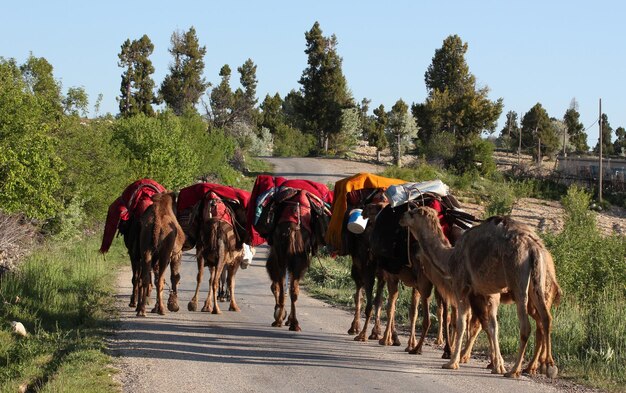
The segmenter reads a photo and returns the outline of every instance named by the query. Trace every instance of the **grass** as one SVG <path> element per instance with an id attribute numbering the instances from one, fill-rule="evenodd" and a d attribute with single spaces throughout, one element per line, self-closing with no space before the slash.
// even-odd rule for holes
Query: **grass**
<path id="1" fill-rule="evenodd" d="M 0 280 L 0 392 L 15 392 L 21 387 L 33 391 L 66 392 L 110 392 L 118 390 L 111 377 L 110 358 L 105 353 L 105 335 L 110 326 L 109 316 L 113 308 L 111 295 L 117 266 L 127 262 L 127 258 L 119 243 L 114 245 L 106 260 L 97 254 L 98 240 L 93 238 L 63 245 L 50 245 L 42 247 L 24 262 L 18 271 L 6 274 Z M 10 321 L 21 321 L 29 333 L 28 337 L 20 337 L 10 332 Z"/>

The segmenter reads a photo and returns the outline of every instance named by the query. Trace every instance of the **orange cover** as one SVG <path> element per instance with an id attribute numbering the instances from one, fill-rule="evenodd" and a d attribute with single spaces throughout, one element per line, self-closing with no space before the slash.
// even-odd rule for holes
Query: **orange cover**
<path id="1" fill-rule="evenodd" d="M 405 180 L 389 178 L 384 177 L 368 173 L 359 173 L 350 177 L 337 181 L 334 188 L 334 201 L 332 205 L 332 215 L 326 235 L 326 243 L 336 249 L 341 249 L 342 243 L 342 226 L 345 213 L 347 207 L 347 202 L 346 198 L 348 193 L 352 191 L 368 188 L 381 188 L 385 189 L 390 186 L 407 183 Z"/>

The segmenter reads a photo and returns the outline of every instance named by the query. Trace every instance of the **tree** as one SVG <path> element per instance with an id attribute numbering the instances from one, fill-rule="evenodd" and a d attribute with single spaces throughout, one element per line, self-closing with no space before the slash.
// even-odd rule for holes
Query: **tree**
<path id="1" fill-rule="evenodd" d="M 302 86 L 300 90 L 303 99 L 297 109 L 304 121 L 304 130 L 317 136 L 320 149 L 328 150 L 328 141 L 329 135 L 339 132 L 341 128 L 342 109 L 354 107 L 353 100 L 347 87 L 347 83 L 342 71 L 342 59 L 337 53 L 336 48 L 338 44 L 335 34 L 328 38 L 323 36 L 319 23 L 315 22 L 311 30 L 305 33 L 306 47 L 305 53 L 308 57 L 308 67 L 304 70 L 299 82 Z"/>
<path id="2" fill-rule="evenodd" d="M 400 98 L 394 105 L 389 113 L 387 129 L 388 140 L 394 157 L 395 165 L 401 166 L 401 158 L 404 151 L 407 150 L 411 143 L 413 138 L 417 137 L 417 126 L 413 117 L 409 111 L 408 105 Z"/>
<path id="3" fill-rule="evenodd" d="M 244 64 L 237 69 L 240 74 L 240 81 L 242 88 L 237 89 L 235 93 L 234 106 L 235 115 L 239 121 L 254 125 L 258 113 L 256 110 L 256 105 L 258 101 L 256 97 L 256 90 L 258 83 L 256 76 L 256 71 L 257 67 L 251 59 L 248 59 Z"/>
<path id="4" fill-rule="evenodd" d="M 457 141 L 456 148 L 462 148 L 470 143 L 483 132 L 493 132 L 503 107 L 501 98 L 495 101 L 489 101 L 488 96 L 489 91 L 488 87 L 477 88 L 475 78 L 470 72 L 464 57 L 468 47 L 456 34 L 445 39 L 441 48 L 436 50 L 431 64 L 425 74 L 425 82 L 429 96 L 424 103 L 412 105 L 412 112 L 416 119 L 420 130 L 419 137 L 423 146 L 431 145 L 430 140 L 440 133 L 450 133 Z"/>
<path id="5" fill-rule="evenodd" d="M 614 154 L 622 156 L 626 156 L 626 129 L 623 128 L 625 127 L 619 127 L 615 130 L 616 138 L 616 139 L 613 146 L 614 146 Z"/>
<path id="6" fill-rule="evenodd" d="M 61 89 L 61 84 L 54 78 L 52 65 L 43 57 L 38 58 L 30 54 L 29 58 L 20 68 L 27 89 L 36 97 L 41 100 L 41 107 L 48 118 L 56 120 L 60 120 L 63 113 Z"/>
<path id="7" fill-rule="evenodd" d="M 544 155 L 551 155 L 558 150 L 558 139 L 552 123 L 547 113 L 539 102 L 524 115 L 521 123 L 522 127 L 522 150 L 530 151 L 536 160 L 541 160 Z"/>
<path id="8" fill-rule="evenodd" d="M 180 115 L 186 110 L 194 110 L 200 99 L 210 84 L 202 77 L 205 65 L 203 59 L 206 53 L 206 46 L 200 47 L 195 28 L 191 27 L 185 34 L 179 31 L 174 32 L 171 37 L 171 46 L 169 51 L 174 58 L 174 62 L 168 67 L 170 72 L 165 78 L 161 85 L 160 94 L 167 105 L 173 110 L 175 114 Z"/>
<path id="9" fill-rule="evenodd" d="M 87 115 L 89 102 L 87 93 L 83 87 L 72 87 L 68 89 L 67 95 L 63 98 L 63 102 L 64 112 L 68 115 L 74 116 L 78 116 L 79 114 L 83 117 Z"/>
<path id="10" fill-rule="evenodd" d="M 604 112 L 601 116 L 602 124 L 601 132 L 602 132 L 602 156 L 608 156 L 613 154 L 613 145 L 611 141 L 611 136 L 613 132 L 608 120 L 608 116 Z M 599 155 L 599 140 L 594 148 L 594 152 Z"/>
<path id="11" fill-rule="evenodd" d="M 271 133 L 274 134 L 279 125 L 285 123 L 284 115 L 282 111 L 283 100 L 277 92 L 274 96 L 267 95 L 260 106 L 261 111 L 260 122 L 260 128 L 264 127 L 270 130 Z"/>
<path id="12" fill-rule="evenodd" d="M 576 99 L 572 99 L 570 106 L 565 113 L 563 118 L 569 137 L 570 143 L 576 152 L 581 153 L 587 152 L 590 148 L 587 144 L 587 135 L 584 131 L 584 126 L 580 121 L 580 114 L 578 111 L 578 104 Z"/>
<path id="13" fill-rule="evenodd" d="M 219 85 L 211 91 L 210 97 L 211 115 L 213 126 L 219 128 L 224 128 L 232 122 L 232 112 L 234 104 L 234 95 L 230 86 L 231 69 L 226 63 L 220 70 L 219 74 L 222 79 Z"/>
<path id="14" fill-rule="evenodd" d="M 520 128 L 518 124 L 518 114 L 514 111 L 509 111 L 506 116 L 505 126 L 501 129 L 499 141 L 501 146 L 509 148 L 513 151 L 517 151 L 518 147 Z"/>
<path id="15" fill-rule="evenodd" d="M 155 70 L 149 57 L 153 52 L 154 46 L 148 36 L 144 34 L 139 40 L 133 40 L 132 42 L 128 39 L 122 44 L 120 53 L 118 55 L 119 59 L 118 66 L 126 70 L 123 72 L 120 90 L 119 105 L 120 113 L 122 117 L 128 117 L 143 113 L 149 116 L 155 115 L 151 104 L 156 103 L 156 98 L 154 93 L 155 83 L 151 76 Z"/>
<path id="16" fill-rule="evenodd" d="M 358 109 L 356 108 L 349 108 L 343 110 L 341 121 L 341 127 L 339 132 L 330 136 L 332 144 L 336 153 L 340 155 L 353 150 L 359 141 L 362 130 L 361 125 L 361 121 Z"/>
<path id="17" fill-rule="evenodd" d="M 372 111 L 375 117 L 373 122 L 373 126 L 371 131 L 368 135 L 368 143 L 372 146 L 376 147 L 377 151 L 377 161 L 380 161 L 380 153 L 388 146 L 388 142 L 386 136 L 385 131 L 387 127 L 388 120 L 388 116 L 383 104 L 382 104 L 377 108 Z"/>

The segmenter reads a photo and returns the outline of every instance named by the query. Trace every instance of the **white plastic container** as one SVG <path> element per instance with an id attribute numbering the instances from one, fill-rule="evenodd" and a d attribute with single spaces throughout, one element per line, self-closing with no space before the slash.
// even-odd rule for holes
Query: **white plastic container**
<path id="1" fill-rule="evenodd" d="M 362 216 L 362 209 L 354 209 L 350 211 L 348 219 L 347 227 L 349 231 L 356 234 L 360 234 L 364 232 L 367 225 L 368 219 Z"/>

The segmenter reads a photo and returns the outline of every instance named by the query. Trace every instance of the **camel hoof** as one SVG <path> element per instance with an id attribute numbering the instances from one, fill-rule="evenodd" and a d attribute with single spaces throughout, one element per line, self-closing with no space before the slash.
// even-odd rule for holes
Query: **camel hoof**
<path id="1" fill-rule="evenodd" d="M 360 330 L 357 328 L 351 327 L 348 331 L 347 333 L 351 335 L 355 335 Z"/>
<path id="2" fill-rule="evenodd" d="M 388 342 L 385 338 L 381 338 L 379 341 L 379 345 L 385 346 L 387 345 L 391 345 L 391 342 Z"/>
<path id="3" fill-rule="evenodd" d="M 368 337 L 370 341 L 371 340 L 379 340 L 380 338 L 380 334 L 378 333 L 373 333 Z M 365 341 L 364 339 L 363 341 Z"/>
<path id="4" fill-rule="evenodd" d="M 469 359 L 469 357 L 461 357 L 460 359 L 460 363 L 463 364 L 464 364 L 468 363 Z"/>
<path id="5" fill-rule="evenodd" d="M 211 313 L 217 315 L 218 315 L 222 314 L 221 310 L 219 308 L 215 307 Z"/>
<path id="6" fill-rule="evenodd" d="M 191 302 L 191 300 L 188 304 L 188 311 L 192 311 L 193 312 L 197 311 L 197 302 Z"/>
<path id="7" fill-rule="evenodd" d="M 409 351 L 409 354 L 414 355 L 421 355 L 422 353 L 422 349 L 417 347 Z"/>
<path id="8" fill-rule="evenodd" d="M 449 362 L 442 365 L 443 370 L 444 369 L 446 369 L 455 370 L 459 368 L 458 363 L 454 362 Z"/>
<path id="9" fill-rule="evenodd" d="M 438 337 L 435 341 L 435 345 L 443 345 L 444 343 L 443 339 L 439 338 Z"/>
<path id="10" fill-rule="evenodd" d="M 300 326 L 296 324 L 297 325 L 290 325 L 289 330 L 292 331 L 300 332 L 301 330 Z"/>
<path id="11" fill-rule="evenodd" d="M 154 305 L 156 306 L 153 308 L 152 307 L 151 313 L 156 313 L 160 310 L 158 310 L 158 306 Z"/>
<path id="12" fill-rule="evenodd" d="M 205 305 L 201 310 L 201 312 L 212 312 L 213 308 Z"/>
<path id="13" fill-rule="evenodd" d="M 282 327 L 282 322 L 280 321 L 275 321 L 270 325 L 273 327 Z"/>
<path id="14" fill-rule="evenodd" d="M 512 371 L 504 373 L 504 376 L 508 378 L 519 378 L 520 376 L 520 375 L 519 371 L 515 372 L 516 371 Z M 494 373 L 498 373 L 496 372 L 491 372 Z"/>
<path id="15" fill-rule="evenodd" d="M 541 374 L 546 374 L 547 372 L 547 364 L 543 363 L 541 363 L 539 367 L 539 370 Z"/>
<path id="16" fill-rule="evenodd" d="M 546 376 L 552 379 L 556 378 L 558 374 L 558 367 L 554 365 L 549 365 L 551 366 L 547 366 L 547 369 Z"/>
<path id="17" fill-rule="evenodd" d="M 146 317 L 146 315 L 145 311 L 140 311 L 136 313 L 137 317 Z"/>
<path id="18" fill-rule="evenodd" d="M 169 303 L 168 301 L 168 305 L 167 307 L 170 312 L 178 312 L 180 308 L 178 304 L 179 303 Z"/>
<path id="19" fill-rule="evenodd" d="M 522 370 L 522 374 L 532 375 L 536 375 L 537 373 L 537 369 L 538 368 L 529 366 Z"/>
<path id="20" fill-rule="evenodd" d="M 135 308 L 137 305 L 137 303 L 132 301 L 131 301 L 128 306 L 132 308 Z"/>
<path id="21" fill-rule="evenodd" d="M 231 305 L 229 308 L 229 311 L 240 312 L 240 308 L 237 306 L 236 305 L 234 306 Z"/>
<path id="22" fill-rule="evenodd" d="M 399 339 L 398 338 L 394 338 L 393 342 L 392 340 L 392 345 L 395 346 L 401 346 L 401 343 Z"/>
<path id="23" fill-rule="evenodd" d="M 366 339 L 365 335 L 360 334 L 354 337 L 354 341 L 366 342 L 367 341 L 367 337 Z"/>

